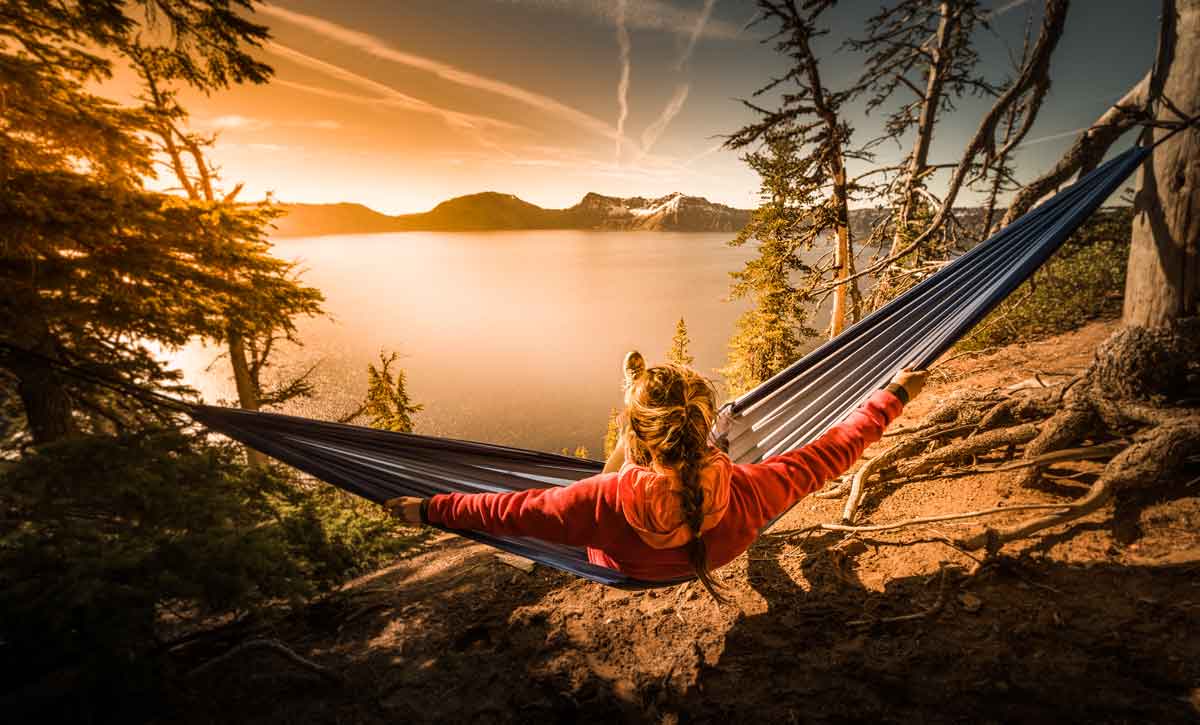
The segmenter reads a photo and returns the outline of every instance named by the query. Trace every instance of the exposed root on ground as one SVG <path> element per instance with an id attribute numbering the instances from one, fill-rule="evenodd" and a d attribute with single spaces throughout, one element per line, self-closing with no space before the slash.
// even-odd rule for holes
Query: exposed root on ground
<path id="1" fill-rule="evenodd" d="M 303 669 L 336 684 L 344 684 L 344 678 L 337 672 L 314 662 L 298 654 L 278 640 L 270 639 L 253 639 L 243 643 L 193 669 L 188 673 L 188 677 L 195 677 L 215 669 L 219 666 L 247 653 L 259 650 L 265 650 L 273 653 Z"/>
<path id="2" fill-rule="evenodd" d="M 848 495 L 840 521 L 807 528 L 854 533 L 889 530 L 1023 510 L 1043 509 L 1054 511 L 1010 526 L 990 528 L 956 542 L 966 550 L 986 548 L 992 553 L 1005 544 L 1092 514 L 1122 492 L 1152 486 L 1176 477 L 1200 450 L 1200 408 L 1191 407 L 1200 384 L 1200 319 L 1191 318 L 1166 329 L 1122 328 L 1101 344 L 1087 370 L 1059 384 L 1048 384 L 1040 377 L 1003 389 L 963 391 L 951 397 L 915 426 L 893 433 L 900 440 L 862 465 L 852 478 L 819 495 L 826 498 Z M 1083 497 L 1066 503 L 1013 505 L 971 512 L 918 518 L 889 524 L 852 526 L 869 480 L 905 482 L 907 478 L 1021 470 L 1018 486 L 1034 488 L 1065 477 L 1046 473 L 1050 466 L 1081 460 L 1106 460 L 1104 467 Z"/>

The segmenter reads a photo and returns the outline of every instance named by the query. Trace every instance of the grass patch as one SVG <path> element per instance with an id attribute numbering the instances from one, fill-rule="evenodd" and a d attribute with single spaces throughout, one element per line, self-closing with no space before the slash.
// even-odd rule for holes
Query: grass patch
<path id="1" fill-rule="evenodd" d="M 1122 308 L 1133 212 L 1129 207 L 1100 210 L 1064 244 L 1048 262 L 995 309 L 955 346 L 958 351 L 968 351 L 1036 340 L 1073 330 L 1094 319 L 1119 315 Z"/>

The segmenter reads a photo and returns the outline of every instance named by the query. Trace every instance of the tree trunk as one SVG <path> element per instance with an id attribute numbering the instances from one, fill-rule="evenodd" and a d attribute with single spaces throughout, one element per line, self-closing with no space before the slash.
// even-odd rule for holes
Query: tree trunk
<path id="1" fill-rule="evenodd" d="M 34 444 L 38 445 L 53 442 L 71 435 L 76 431 L 73 419 L 73 406 L 69 395 L 53 371 L 36 365 L 27 366 L 19 364 L 14 366 L 18 377 L 17 390 L 22 402 Z"/>
<path id="2" fill-rule="evenodd" d="M 35 445 L 50 443 L 74 434 L 76 430 L 73 414 L 74 406 L 69 393 L 54 370 L 44 363 L 17 357 L 10 364 L 10 368 L 17 378 L 16 390 L 22 402 L 28 426 Z M 46 358 L 57 359 L 57 354 L 48 337 L 43 337 L 39 343 L 28 338 L 22 346 Z"/>
<path id="3" fill-rule="evenodd" d="M 1139 187 L 1134 204 L 1135 214 L 1125 293 L 1123 322 L 1127 325 L 1161 328 L 1178 318 L 1200 314 L 1200 140 L 1200 127 L 1181 131 L 1158 147 L 1144 162 L 1139 173 Z M 1152 93 L 1158 104 L 1157 118 L 1162 121 L 1180 122 L 1179 112 L 1190 118 L 1200 115 L 1200 0 L 1165 0 L 1159 59 L 1152 82 Z M 1151 138 L 1160 139 L 1170 131 L 1156 128 Z"/>
<path id="4" fill-rule="evenodd" d="M 847 279 L 850 275 L 850 269 L 852 262 L 851 255 L 845 170 L 838 152 L 835 156 L 834 161 L 835 165 L 833 195 L 834 205 L 838 218 L 836 228 L 837 243 L 835 261 L 837 279 Z M 846 326 L 848 284 L 842 284 L 835 287 L 830 326 L 830 338 L 835 337 L 843 331 Z"/>
<path id="5" fill-rule="evenodd" d="M 945 77 L 945 66 L 952 23 L 957 22 L 957 17 L 951 10 L 949 1 L 940 4 L 940 18 L 936 36 L 936 44 L 929 63 L 927 84 L 921 106 L 916 136 L 910 157 L 901 198 L 901 206 L 895 229 L 889 256 L 894 256 L 908 240 L 908 228 L 916 202 L 916 188 L 927 167 L 929 150 Z"/>
<path id="6" fill-rule="evenodd" d="M 257 387 L 253 379 L 248 362 L 244 339 L 240 332 L 230 328 L 227 332 L 227 345 L 234 377 L 240 408 L 247 410 L 256 411 L 260 409 L 260 402 Z M 257 451 L 247 448 L 247 457 L 250 464 L 257 467 L 265 466 L 267 460 L 265 456 Z"/>

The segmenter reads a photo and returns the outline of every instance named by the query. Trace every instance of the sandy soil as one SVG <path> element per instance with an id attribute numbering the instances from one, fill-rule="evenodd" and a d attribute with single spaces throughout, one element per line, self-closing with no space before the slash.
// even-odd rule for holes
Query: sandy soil
<path id="1" fill-rule="evenodd" d="M 744 556 L 717 572 L 734 604 L 718 608 L 697 585 L 634 594 L 608 589 L 540 567 L 526 571 L 459 537 L 439 536 L 410 558 L 346 586 L 345 591 L 265 633 L 344 677 L 348 684 L 330 683 L 268 652 L 247 655 L 193 679 L 193 690 L 180 694 L 177 719 L 190 722 L 293 722 L 555 722 L 559 721 L 720 722 L 833 722 L 870 719 L 888 722 L 1198 722 L 1200 716 L 1200 489 L 1193 469 L 1182 480 L 1129 496 L 1071 527 L 1007 549 L 985 565 L 946 542 L 981 525 L 977 522 L 900 531 L 847 541 L 839 535 L 796 536 L 788 531 L 838 517 L 842 500 L 803 500 Z M 895 426 L 910 425 L 955 389 L 1011 385 L 1038 375 L 1044 380 L 1081 370 L 1113 324 L 1099 321 L 1063 337 L 954 360 L 944 366 Z M 1061 471 L 1081 474 L 1079 482 L 1036 491 L 1017 488 L 1013 472 L 931 480 L 870 489 L 859 521 L 875 523 L 1017 503 L 1062 501 L 1082 494 L 1096 464 L 1076 464 Z"/>

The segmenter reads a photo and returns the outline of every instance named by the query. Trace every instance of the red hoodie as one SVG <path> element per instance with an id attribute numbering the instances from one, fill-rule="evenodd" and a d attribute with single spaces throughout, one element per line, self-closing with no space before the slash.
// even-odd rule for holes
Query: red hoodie
<path id="1" fill-rule="evenodd" d="M 599 474 L 566 486 L 505 493 L 469 494 L 456 493 L 433 496 L 428 503 L 427 521 L 450 528 L 479 530 L 502 536 L 528 536 L 550 542 L 587 547 L 589 561 L 643 580 L 667 580 L 694 575 L 685 546 L 655 549 L 646 543 L 622 513 L 622 489 L 628 497 L 629 477 L 647 475 L 649 469 L 628 464 L 617 472 Z M 715 569 L 733 560 L 750 546 L 763 526 L 803 497 L 850 468 L 868 444 L 879 440 L 886 426 L 899 415 L 904 405 L 894 393 L 879 389 L 863 405 L 812 443 L 756 464 L 729 464 L 727 457 L 712 464 L 721 466 L 730 478 L 728 506 L 717 525 L 703 532 L 710 568 Z"/>

